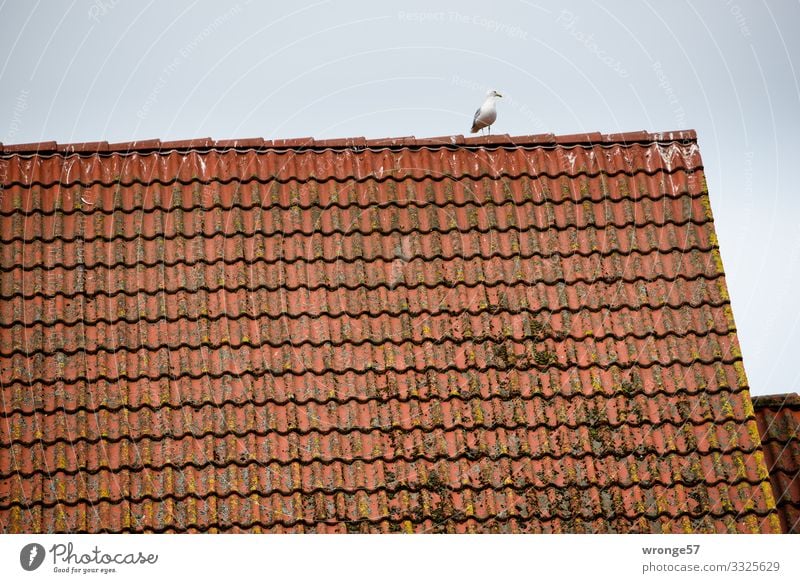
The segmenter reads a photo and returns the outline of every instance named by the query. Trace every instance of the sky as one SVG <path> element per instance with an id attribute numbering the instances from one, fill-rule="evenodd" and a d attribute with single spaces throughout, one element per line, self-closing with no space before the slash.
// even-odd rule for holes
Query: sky
<path id="1" fill-rule="evenodd" d="M 747 376 L 754 394 L 800 392 L 800 317 L 796 297 L 800 290 L 800 174 L 795 170 L 800 157 L 800 36 L 800 3 L 796 0 L 621 1 L 391 2 L 157 2 L 109 0 L 0 2 L 0 143 L 130 141 L 134 139 L 344 137 L 436 136 L 468 133 L 473 113 L 489 88 L 504 94 L 493 132 L 512 134 L 697 130 Z"/>

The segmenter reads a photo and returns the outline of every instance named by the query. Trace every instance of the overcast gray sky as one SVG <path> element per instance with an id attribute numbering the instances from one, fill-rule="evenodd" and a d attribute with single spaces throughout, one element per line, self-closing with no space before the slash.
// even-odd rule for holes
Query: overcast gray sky
<path id="1" fill-rule="evenodd" d="M 683 1 L 465 2 L 258 2 L 26 1 L 0 2 L 0 141 L 5 143 L 188 138 L 434 136 L 468 132 L 472 114 L 490 87 L 504 94 L 494 132 L 514 134 L 697 129 L 747 373 L 755 394 L 800 391 L 800 320 L 797 297 L 800 292 L 800 171 L 800 80 L 799 1 L 729 0 Z"/>

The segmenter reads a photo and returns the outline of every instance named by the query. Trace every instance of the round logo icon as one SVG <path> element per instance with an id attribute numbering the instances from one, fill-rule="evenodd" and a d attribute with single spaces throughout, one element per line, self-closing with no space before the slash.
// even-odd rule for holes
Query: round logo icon
<path id="1" fill-rule="evenodd" d="M 33 571 L 40 567 L 45 558 L 45 550 L 43 546 L 37 543 L 30 543 L 23 547 L 20 553 L 20 563 L 23 569 L 27 571 Z"/>

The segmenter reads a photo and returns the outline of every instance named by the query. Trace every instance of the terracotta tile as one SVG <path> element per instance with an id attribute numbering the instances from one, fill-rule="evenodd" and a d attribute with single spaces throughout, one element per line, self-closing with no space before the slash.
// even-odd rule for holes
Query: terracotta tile
<path id="1" fill-rule="evenodd" d="M 774 512 L 776 500 L 785 526 L 797 498 L 796 456 L 757 436 L 694 132 L 651 133 L 616 134 L 322 140 L 243 140 L 4 146 L 0 158 L 4 195 L 0 201 L 0 375 L 4 421 L 0 434 L 0 530 L 11 532 L 763 532 L 781 529 Z M 791 421 L 770 412 L 775 441 L 792 435 Z"/>
<path id="2" fill-rule="evenodd" d="M 795 393 L 777 395 L 761 396 L 753 398 L 756 419 L 762 442 L 764 458 L 772 487 L 772 494 L 775 499 L 783 532 L 794 533 L 800 532 L 800 397 Z"/>

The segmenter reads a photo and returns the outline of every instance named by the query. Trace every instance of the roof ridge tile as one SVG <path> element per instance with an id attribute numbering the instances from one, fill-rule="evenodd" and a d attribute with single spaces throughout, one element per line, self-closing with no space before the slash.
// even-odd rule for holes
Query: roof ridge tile
<path id="1" fill-rule="evenodd" d="M 215 141 L 209 137 L 201 138 L 185 140 L 165 141 L 167 142 L 162 141 L 160 145 L 162 150 L 181 149 L 203 149 L 212 147 L 215 145 Z"/>
<path id="2" fill-rule="evenodd" d="M 67 153 L 103 153 L 108 152 L 110 148 L 108 142 L 104 141 L 98 141 L 96 142 L 88 142 L 78 143 L 62 144 L 58 145 L 59 149 L 63 149 Z"/>
<path id="3" fill-rule="evenodd" d="M 696 141 L 697 137 L 695 130 L 683 130 L 653 133 L 642 130 L 633 132 L 605 134 L 598 132 L 556 135 L 552 133 L 519 135 L 499 134 L 466 137 L 460 134 L 419 138 L 412 136 L 377 138 L 353 137 L 321 139 L 310 137 L 272 139 L 256 138 L 215 140 L 209 137 L 166 141 L 155 139 L 110 143 L 106 141 L 63 143 L 48 141 L 17 144 L 0 144 L 0 154 L 33 154 L 45 152 L 68 154 L 76 153 L 80 154 L 166 150 L 275 148 L 273 149 L 328 149 L 429 147 L 446 146 L 483 146 L 510 147 L 556 145 L 603 145 L 681 141 L 685 142 Z"/>
<path id="4" fill-rule="evenodd" d="M 139 140 L 109 144 L 109 151 L 131 152 L 141 150 L 158 150 L 161 146 L 161 139 L 149 139 L 147 140 Z M 62 151 L 67 146 L 62 144 L 57 147 Z"/>
<path id="5" fill-rule="evenodd" d="M 7 144 L 3 146 L 2 153 L 32 153 L 56 151 L 60 148 L 56 141 L 46 141 L 44 142 L 39 142 L 16 144 Z"/>

